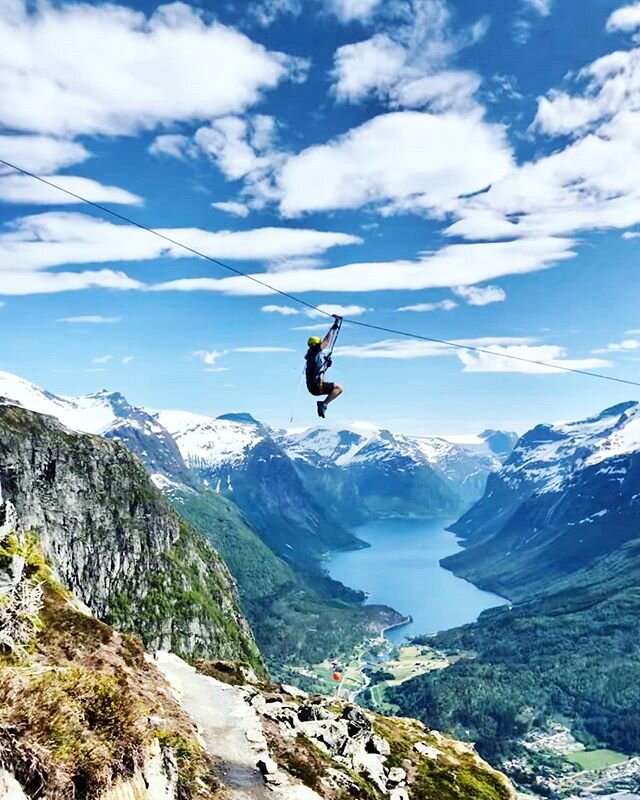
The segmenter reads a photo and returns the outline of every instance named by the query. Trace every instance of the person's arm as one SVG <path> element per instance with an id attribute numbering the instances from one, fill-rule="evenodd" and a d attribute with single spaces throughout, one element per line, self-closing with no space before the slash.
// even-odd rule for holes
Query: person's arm
<path id="1" fill-rule="evenodd" d="M 339 324 L 339 318 L 335 316 L 334 322 L 332 326 L 327 333 L 320 345 L 321 349 L 324 350 L 330 346 L 336 331 L 337 331 Z"/>

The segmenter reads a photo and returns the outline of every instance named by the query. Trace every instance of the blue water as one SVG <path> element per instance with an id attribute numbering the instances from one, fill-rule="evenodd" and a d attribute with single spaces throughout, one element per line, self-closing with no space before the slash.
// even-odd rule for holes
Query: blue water
<path id="1" fill-rule="evenodd" d="M 401 643 L 406 637 L 435 632 L 475 621 L 482 610 L 507 603 L 502 597 L 481 590 L 439 566 L 439 560 L 460 550 L 455 535 L 445 530 L 451 520 L 385 520 L 368 524 L 355 531 L 357 536 L 372 546 L 366 549 L 336 553 L 328 566 L 331 576 L 348 586 L 366 591 L 369 595 L 368 603 L 389 605 L 405 615 L 414 617 L 412 623 L 388 632 L 386 637 L 395 643 Z"/>

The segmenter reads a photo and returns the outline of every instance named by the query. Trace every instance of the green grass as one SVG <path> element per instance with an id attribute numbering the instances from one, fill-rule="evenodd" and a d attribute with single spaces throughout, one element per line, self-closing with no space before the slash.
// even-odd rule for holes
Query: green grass
<path id="1" fill-rule="evenodd" d="M 604 749 L 599 750 L 585 751 L 581 751 L 569 754 L 566 757 L 569 761 L 577 765 L 583 770 L 598 770 L 606 768 L 622 762 L 628 759 L 628 756 L 612 750 Z"/>

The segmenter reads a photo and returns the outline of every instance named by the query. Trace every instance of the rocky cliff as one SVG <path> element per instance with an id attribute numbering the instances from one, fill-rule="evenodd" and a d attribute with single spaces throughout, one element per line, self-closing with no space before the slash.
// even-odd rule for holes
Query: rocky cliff
<path id="1" fill-rule="evenodd" d="M 138 639 L 120 633 L 90 616 L 55 579 L 43 558 L 36 536 L 3 532 L 0 550 L 0 572 L 11 587 L 3 595 L 2 608 L 11 607 L 0 624 L 0 631 L 11 629 L 13 635 L 0 642 L 0 796 L 20 800 L 91 798 L 95 800 L 332 800 L 350 797 L 374 800 L 510 800 L 515 796 L 507 779 L 484 763 L 470 746 L 457 743 L 413 721 L 376 716 L 340 699 L 309 696 L 299 690 L 259 681 L 251 668 L 236 663 L 203 661 L 191 666 L 170 652 L 146 656 Z M 29 598 L 28 614 L 15 599 Z"/>
<path id="2" fill-rule="evenodd" d="M 259 658 L 250 630 L 239 609 L 233 580 L 216 552 L 200 534 L 180 519 L 150 481 L 142 465 L 124 447 L 104 439 L 68 431 L 53 419 L 10 405 L 0 406 L 0 482 L 3 504 L 12 510 L 17 531 L 34 531 L 59 580 L 89 607 L 98 618 L 118 625 L 121 630 L 138 633 L 150 648 L 170 648 L 187 656 L 241 658 L 259 665 Z"/>

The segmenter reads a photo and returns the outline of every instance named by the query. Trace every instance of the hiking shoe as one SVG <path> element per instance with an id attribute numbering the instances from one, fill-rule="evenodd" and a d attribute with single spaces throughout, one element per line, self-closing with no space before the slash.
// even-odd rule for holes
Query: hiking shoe
<path id="1" fill-rule="evenodd" d="M 324 419 L 325 418 L 326 406 L 324 402 L 318 400 L 317 405 L 317 410 L 318 416 Z"/>

